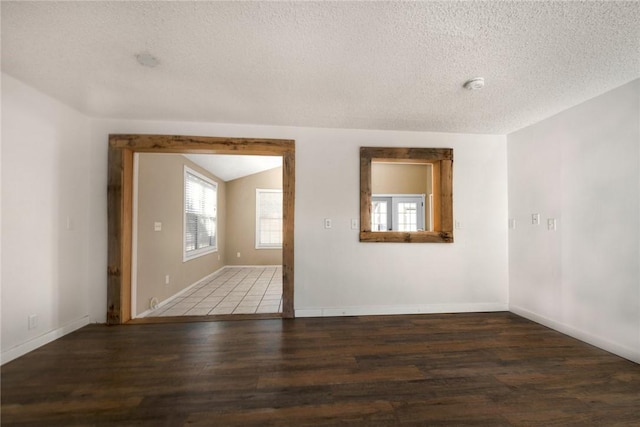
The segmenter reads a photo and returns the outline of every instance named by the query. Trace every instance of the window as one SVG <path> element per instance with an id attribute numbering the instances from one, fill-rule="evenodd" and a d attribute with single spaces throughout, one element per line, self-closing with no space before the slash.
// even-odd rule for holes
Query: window
<path id="1" fill-rule="evenodd" d="M 387 231 L 389 228 L 388 213 L 390 213 L 390 210 L 388 210 L 388 201 L 384 198 L 372 198 L 372 230 L 377 231 Z"/>
<path id="2" fill-rule="evenodd" d="M 283 203 L 282 190 L 264 189 L 256 189 L 256 249 L 271 249 L 282 248 L 283 211 L 282 209 Z"/>
<path id="3" fill-rule="evenodd" d="M 402 202 L 398 204 L 398 231 L 418 231 L 417 220 L 418 217 L 417 212 L 417 203 L 409 202 Z"/>
<path id="4" fill-rule="evenodd" d="M 360 242 L 435 243 L 453 243 L 453 148 L 408 147 L 360 147 Z M 379 193 L 373 194 L 374 191 L 382 193 L 401 194 L 400 190 L 373 190 L 372 182 L 388 182 L 372 171 L 379 164 L 430 165 L 427 169 L 427 186 L 431 191 L 421 191 L 411 190 L 406 193 L 425 195 L 418 200 L 404 200 L 399 196 L 386 204 L 386 222 Z M 406 182 L 414 183 L 419 181 L 411 180 Z"/>
<path id="5" fill-rule="evenodd" d="M 184 173 L 184 253 L 183 260 L 185 261 L 213 252 L 217 251 L 217 183 L 185 166 Z"/>
<path id="6" fill-rule="evenodd" d="M 371 223 L 372 231 L 394 231 L 407 232 L 424 231 L 425 215 L 424 203 L 425 199 L 425 194 L 373 194 L 371 198 L 372 208 Z"/>

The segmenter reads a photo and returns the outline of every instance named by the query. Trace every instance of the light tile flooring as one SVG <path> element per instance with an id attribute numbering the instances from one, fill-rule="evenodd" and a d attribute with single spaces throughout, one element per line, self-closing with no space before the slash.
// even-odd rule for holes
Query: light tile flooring
<path id="1" fill-rule="evenodd" d="M 266 266 L 264 267 L 227 267 L 207 282 L 196 285 L 167 304 L 150 313 L 146 317 L 178 316 L 268 313 L 282 313 L 282 266 Z"/>

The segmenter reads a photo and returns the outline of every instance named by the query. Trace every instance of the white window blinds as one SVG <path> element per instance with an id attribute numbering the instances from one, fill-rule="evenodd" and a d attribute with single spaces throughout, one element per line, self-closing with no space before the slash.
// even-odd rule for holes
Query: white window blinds
<path id="1" fill-rule="evenodd" d="M 282 190 L 272 190 L 256 189 L 256 248 L 282 248 L 283 217 L 282 203 L 283 201 Z"/>
<path id="2" fill-rule="evenodd" d="M 216 183 L 190 169 L 185 167 L 184 246 L 184 251 L 185 259 L 190 258 L 217 250 L 217 187 Z"/>

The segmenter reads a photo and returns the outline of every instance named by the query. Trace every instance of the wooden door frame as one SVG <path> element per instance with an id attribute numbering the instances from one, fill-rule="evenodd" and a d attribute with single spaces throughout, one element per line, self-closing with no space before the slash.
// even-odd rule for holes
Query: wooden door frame
<path id="1" fill-rule="evenodd" d="M 283 265 L 283 318 L 294 318 L 294 210 L 295 188 L 295 140 L 210 137 L 167 135 L 128 134 L 110 134 L 109 138 L 108 161 L 108 244 L 107 324 L 122 324 L 131 320 L 131 300 L 133 197 L 133 159 L 135 153 L 149 153 L 263 155 L 282 156 L 283 160 L 283 247 L 282 251 Z"/>

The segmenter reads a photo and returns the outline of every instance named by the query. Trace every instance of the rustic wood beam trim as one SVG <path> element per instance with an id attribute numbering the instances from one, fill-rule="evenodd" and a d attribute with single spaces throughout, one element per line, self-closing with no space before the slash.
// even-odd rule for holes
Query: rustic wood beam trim
<path id="1" fill-rule="evenodd" d="M 418 232 L 408 232 L 386 231 L 380 232 L 368 231 L 360 231 L 360 241 L 365 242 L 378 242 L 401 243 L 449 243 L 453 242 L 453 234 L 450 232 L 440 231 L 442 232 L 430 232 L 426 231 Z"/>
<path id="2" fill-rule="evenodd" d="M 276 139 L 230 138 L 171 135 L 142 135 L 110 135 L 110 145 L 119 148 L 133 149 L 137 152 L 160 152 L 168 153 L 227 154 L 277 155 L 281 155 L 291 150 L 296 145 L 293 140 Z"/>
<path id="3" fill-rule="evenodd" d="M 132 172 L 133 166 L 133 151 L 126 149 L 118 149 L 110 146 L 108 153 L 108 186 L 107 190 L 108 202 L 108 231 L 107 302 L 107 324 L 118 324 L 129 319 L 131 311 L 130 289 L 131 285 L 131 247 L 132 217 L 131 213 L 132 203 L 132 181 L 125 179 L 126 174 Z"/>
<path id="4" fill-rule="evenodd" d="M 122 321 L 127 321 L 131 319 L 131 283 L 132 277 L 133 221 L 133 181 L 134 151 L 127 149 L 122 150 L 123 166 L 123 190 L 122 194 L 123 198 L 122 205 L 122 265 L 121 290 L 120 294 L 121 300 L 121 306 L 120 308 Z"/>
<path id="5" fill-rule="evenodd" d="M 417 160 L 437 161 L 442 160 L 453 160 L 453 150 L 448 148 L 427 148 L 413 147 L 409 148 L 389 147 L 361 147 L 361 155 L 365 155 L 373 159 L 388 160 L 390 159 Z"/>
<path id="6" fill-rule="evenodd" d="M 450 233 L 453 235 L 454 224 L 453 223 L 453 201 L 452 178 L 452 168 L 453 164 L 452 160 L 442 160 L 440 163 L 440 198 L 441 220 L 441 231 Z"/>
<path id="7" fill-rule="evenodd" d="M 372 207 L 371 198 L 372 194 L 371 189 L 371 166 L 372 160 L 365 148 L 361 148 L 360 165 L 360 217 L 361 239 L 362 241 L 362 233 L 371 232 L 371 205 Z"/>
<path id="8" fill-rule="evenodd" d="M 453 243 L 453 196 L 452 183 L 453 149 L 447 148 L 408 148 L 386 147 L 360 147 L 360 233 L 359 237 L 361 242 L 428 243 Z M 404 161 L 414 163 L 434 163 L 434 169 L 439 175 L 435 181 L 439 187 L 435 194 L 439 193 L 439 216 L 435 222 L 440 225 L 437 231 L 396 232 L 398 231 L 380 232 L 371 230 L 372 191 L 371 186 L 371 164 L 375 161 L 391 161 Z"/>
<path id="9" fill-rule="evenodd" d="M 283 156 L 283 245 L 282 249 L 283 265 L 283 295 L 287 296 L 283 300 L 283 312 L 282 316 L 285 318 L 295 318 L 294 307 L 294 225 L 295 201 L 295 153 L 292 151 L 287 151 Z"/>
<path id="10" fill-rule="evenodd" d="M 294 242 L 295 184 L 295 140 L 278 139 L 229 138 L 162 135 L 114 134 L 109 136 L 108 163 L 108 243 L 107 324 L 121 324 L 131 320 L 131 266 L 133 171 L 134 152 L 224 154 L 253 155 L 278 155 L 283 157 L 283 318 L 294 318 Z"/>

